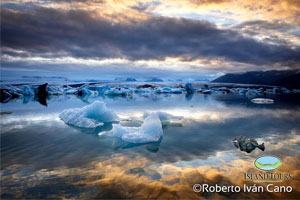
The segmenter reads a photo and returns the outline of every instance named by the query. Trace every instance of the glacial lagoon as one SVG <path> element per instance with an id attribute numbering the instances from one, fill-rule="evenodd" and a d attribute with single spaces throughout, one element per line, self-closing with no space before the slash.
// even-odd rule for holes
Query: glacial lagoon
<path id="1" fill-rule="evenodd" d="M 266 94 L 262 97 L 274 100 L 273 104 L 257 104 L 250 101 L 255 97 L 238 93 L 218 94 L 220 93 L 205 94 L 196 92 L 192 94 L 183 93 L 179 94 L 162 93 L 148 94 L 139 93 L 129 96 L 91 96 L 84 98 L 74 95 L 53 95 L 47 99 L 47 107 L 32 98 L 17 98 L 1 104 L 1 198 L 10 198 L 14 199 L 23 198 L 40 199 L 51 198 L 74 198 L 78 199 L 95 198 L 155 198 L 168 199 L 183 198 L 187 199 L 204 198 L 262 198 L 266 199 L 283 198 L 300 198 L 300 147 L 300 94 Z M 120 120 L 116 123 L 125 127 L 138 127 L 142 125 L 144 112 L 161 112 L 180 117 L 181 120 L 171 120 L 162 124 L 163 135 L 157 141 L 144 143 L 131 143 L 107 134 L 98 134 L 112 130 L 113 123 L 107 122 L 94 128 L 81 128 L 66 124 L 59 116 L 64 109 L 82 108 L 96 101 L 104 102 L 109 109 L 118 115 Z M 249 193 L 245 192 L 233 193 L 197 193 L 193 191 L 193 184 L 228 185 L 260 185 L 265 186 L 269 183 L 244 180 L 244 172 L 260 172 L 254 165 L 254 160 L 265 155 L 274 155 L 282 161 L 282 165 L 275 172 L 290 173 L 293 179 L 272 184 L 280 186 L 293 186 L 293 193 Z M 259 143 L 264 143 L 265 147 L 264 151 L 256 149 L 250 153 L 242 152 L 233 145 L 232 139 L 240 135 L 255 139 Z"/>

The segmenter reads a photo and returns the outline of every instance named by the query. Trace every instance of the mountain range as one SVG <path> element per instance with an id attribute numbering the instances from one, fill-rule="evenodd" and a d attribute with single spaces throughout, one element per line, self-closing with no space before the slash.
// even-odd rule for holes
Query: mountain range
<path id="1" fill-rule="evenodd" d="M 300 70 L 286 70 L 282 71 L 276 70 L 271 70 L 269 71 L 251 71 L 243 73 L 232 73 L 226 74 L 212 81 L 212 82 L 225 83 L 231 83 L 250 84 L 269 85 L 276 86 L 280 86 L 290 88 L 300 88 Z"/>

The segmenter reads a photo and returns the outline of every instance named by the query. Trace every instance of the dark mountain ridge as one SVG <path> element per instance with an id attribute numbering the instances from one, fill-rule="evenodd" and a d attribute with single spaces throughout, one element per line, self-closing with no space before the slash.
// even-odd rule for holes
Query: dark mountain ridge
<path id="1" fill-rule="evenodd" d="M 267 85 L 280 86 L 290 88 L 300 88 L 300 70 L 286 70 L 282 71 L 276 70 L 271 70 L 269 71 L 251 71 L 243 73 L 235 73 L 226 74 L 212 81 L 212 82 L 225 83 L 232 83 L 251 84 L 256 84 Z"/>

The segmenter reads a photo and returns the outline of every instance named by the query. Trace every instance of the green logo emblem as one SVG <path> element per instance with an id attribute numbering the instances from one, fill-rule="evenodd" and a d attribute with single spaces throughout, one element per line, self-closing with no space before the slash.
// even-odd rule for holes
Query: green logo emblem
<path id="1" fill-rule="evenodd" d="M 282 163 L 280 159 L 274 156 L 262 156 L 255 160 L 254 165 L 259 169 L 269 171 L 274 170 L 280 167 Z"/>

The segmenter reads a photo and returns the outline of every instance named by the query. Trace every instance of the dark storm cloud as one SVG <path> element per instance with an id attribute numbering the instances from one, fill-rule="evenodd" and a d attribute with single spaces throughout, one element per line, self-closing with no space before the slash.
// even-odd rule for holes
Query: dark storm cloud
<path id="1" fill-rule="evenodd" d="M 209 58 L 223 57 L 228 60 L 256 64 L 272 64 L 278 62 L 282 62 L 291 64 L 300 63 L 300 50 L 291 48 L 287 45 L 276 46 L 259 42 L 253 39 L 244 37 L 236 31 L 219 29 L 213 24 L 209 22 L 196 20 L 176 18 L 160 17 L 150 17 L 144 21 L 138 21 L 134 19 L 125 23 L 114 23 L 104 18 L 92 17 L 92 14 L 81 10 L 74 10 L 66 11 L 48 8 L 34 7 L 30 9 L 15 9 L 1 8 L 1 19 L 1 39 L 3 51 L 3 55 L 22 56 L 37 56 L 58 57 L 69 56 L 85 58 L 124 58 L 132 60 L 149 59 L 163 59 L 166 57 L 176 57 L 180 56 L 186 59 Z M 25 51 L 20 54 L 11 50 L 18 50 Z"/>

